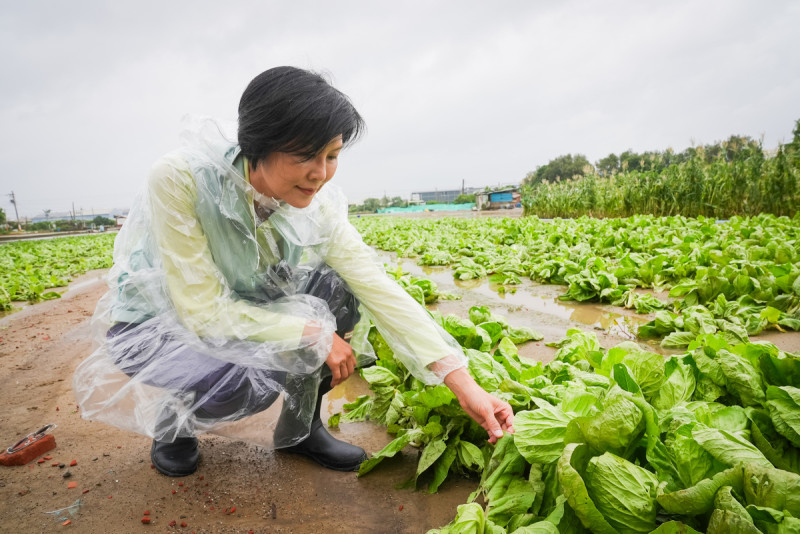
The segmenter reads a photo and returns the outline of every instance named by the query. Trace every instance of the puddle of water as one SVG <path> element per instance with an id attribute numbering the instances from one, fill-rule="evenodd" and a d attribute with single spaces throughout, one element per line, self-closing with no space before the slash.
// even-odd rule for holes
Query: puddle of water
<path id="1" fill-rule="evenodd" d="M 536 284 L 528 280 L 523 280 L 523 284 L 515 286 L 516 290 L 512 292 L 498 293 L 499 284 L 490 283 L 487 279 L 458 280 L 453 277 L 450 267 L 419 266 L 411 259 L 396 258 L 395 254 L 381 253 L 381 258 L 387 263 L 396 263 L 401 265 L 404 271 L 416 276 L 425 276 L 438 284 L 440 291 L 460 294 L 459 290 L 467 290 L 482 297 L 488 304 L 501 303 L 511 308 L 518 307 L 593 327 L 617 331 L 625 337 L 635 338 L 634 334 L 638 326 L 649 321 L 650 317 L 643 315 L 630 315 L 609 310 L 609 305 L 594 303 L 585 303 L 559 300 L 558 296 L 566 291 L 563 286 L 544 285 Z"/>
<path id="2" fill-rule="evenodd" d="M 323 419 L 326 419 L 325 414 L 329 417 L 338 412 L 343 412 L 343 404 L 354 402 L 360 395 L 371 395 L 367 382 L 365 381 L 356 373 L 327 393 L 326 399 L 327 403 L 323 402 L 322 411 Z"/>

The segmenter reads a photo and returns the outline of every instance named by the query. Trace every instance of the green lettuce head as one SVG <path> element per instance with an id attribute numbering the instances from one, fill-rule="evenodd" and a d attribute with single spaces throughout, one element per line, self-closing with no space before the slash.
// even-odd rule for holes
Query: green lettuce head
<path id="1" fill-rule="evenodd" d="M 659 482 L 654 474 L 630 462 L 606 451 L 603 455 L 592 458 L 587 465 L 584 477 L 590 497 L 607 521 L 622 534 L 650 533 L 656 526 L 656 488 Z"/>

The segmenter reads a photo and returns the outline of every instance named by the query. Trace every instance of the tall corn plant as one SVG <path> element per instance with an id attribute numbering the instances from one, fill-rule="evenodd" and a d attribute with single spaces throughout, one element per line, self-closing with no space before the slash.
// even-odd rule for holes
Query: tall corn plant
<path id="1" fill-rule="evenodd" d="M 761 150 L 755 150 L 738 159 L 728 160 L 724 151 L 709 162 L 701 147 L 687 162 L 667 166 L 661 171 L 635 171 L 603 176 L 591 172 L 582 177 L 550 183 L 544 182 L 535 187 L 522 187 L 522 201 L 526 215 L 536 215 L 543 218 L 572 218 L 587 215 L 599 217 L 625 217 L 637 214 L 649 214 L 657 216 L 681 215 L 691 217 L 703 216 L 718 218 L 729 218 L 736 215 L 749 216 L 764 213 L 792 216 L 800 210 L 800 148 L 791 144 L 786 147 L 781 146 L 773 157 L 765 158 Z"/>

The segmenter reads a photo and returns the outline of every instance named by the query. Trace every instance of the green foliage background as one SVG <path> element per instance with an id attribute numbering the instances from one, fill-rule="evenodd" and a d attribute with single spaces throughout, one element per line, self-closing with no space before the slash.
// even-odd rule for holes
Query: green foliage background
<path id="1" fill-rule="evenodd" d="M 765 154 L 760 144 L 748 138 L 733 136 L 726 142 L 687 150 L 677 155 L 671 152 L 636 154 L 626 152 L 618 157 L 613 154 L 599 161 L 596 168 L 586 163 L 582 169 L 568 165 L 559 158 L 529 174 L 523 184 L 522 201 L 526 214 L 545 218 L 590 216 L 599 217 L 625 217 L 640 214 L 663 216 L 674 215 L 728 218 L 737 215 L 756 215 L 763 213 L 792 216 L 800 210 L 800 119 L 795 124 L 792 142 L 779 146 L 774 155 Z M 576 157 L 566 163 L 575 163 Z"/>

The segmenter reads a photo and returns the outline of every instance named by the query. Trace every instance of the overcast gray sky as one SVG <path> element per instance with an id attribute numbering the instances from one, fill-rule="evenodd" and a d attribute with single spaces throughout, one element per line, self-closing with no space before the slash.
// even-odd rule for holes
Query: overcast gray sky
<path id="1" fill-rule="evenodd" d="M 179 145 L 181 117 L 188 113 L 234 122 L 240 93 L 255 75 L 272 66 L 287 64 L 328 72 L 335 86 L 349 95 L 368 123 L 367 136 L 342 155 L 336 180 L 352 202 L 385 195 L 408 198 L 412 191 L 492 185 L 519 182 L 526 173 L 560 155 L 582 153 L 594 162 L 612 152 L 675 149 L 722 140 L 733 134 L 763 138 L 765 149 L 790 140 L 795 119 L 800 119 L 800 58 L 797 35 L 800 24 L 800 2 L 794 1 L 512 1 L 250 1 L 17 1 L 1 0 L 0 19 L 0 206 L 13 218 L 8 192 L 15 191 L 21 216 L 33 217 L 44 209 L 67 211 L 72 205 L 85 211 L 129 206 L 154 159 Z"/>

